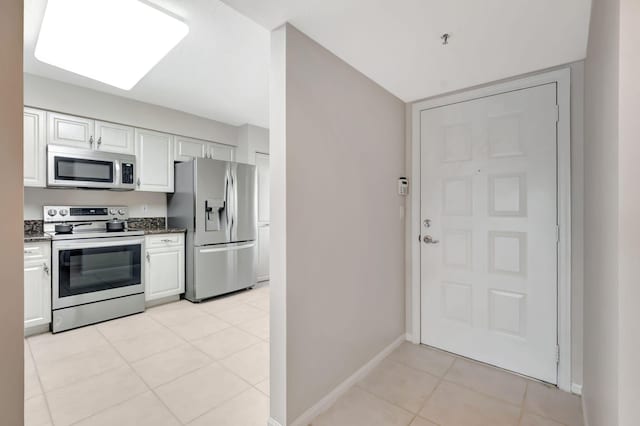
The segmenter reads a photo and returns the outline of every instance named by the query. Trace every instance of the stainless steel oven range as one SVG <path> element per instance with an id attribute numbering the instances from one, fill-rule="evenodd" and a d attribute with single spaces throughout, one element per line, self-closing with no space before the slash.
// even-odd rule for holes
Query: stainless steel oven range
<path id="1" fill-rule="evenodd" d="M 128 208 L 123 206 L 44 206 L 45 232 L 52 234 L 52 329 L 54 333 L 144 311 L 145 307 L 144 292 L 144 238 L 143 231 L 128 230 L 126 223 L 128 217 Z M 106 226 L 115 223 L 120 223 L 120 226 Z"/>

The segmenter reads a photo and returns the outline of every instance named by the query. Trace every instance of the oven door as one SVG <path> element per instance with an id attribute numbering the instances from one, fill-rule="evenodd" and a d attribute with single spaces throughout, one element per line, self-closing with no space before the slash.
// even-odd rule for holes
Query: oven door
<path id="1" fill-rule="evenodd" d="M 117 237 L 79 240 L 54 241 L 52 245 L 53 283 L 53 310 L 135 294 L 144 293 L 144 264 L 142 256 L 144 249 L 144 238 L 136 237 Z"/>

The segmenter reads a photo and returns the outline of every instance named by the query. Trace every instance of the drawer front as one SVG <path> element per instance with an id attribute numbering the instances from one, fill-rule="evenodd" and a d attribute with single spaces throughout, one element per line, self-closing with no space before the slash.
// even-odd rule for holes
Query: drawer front
<path id="1" fill-rule="evenodd" d="M 159 235 L 146 236 L 146 248 L 159 247 L 163 247 L 180 245 L 184 245 L 184 236 L 181 234 L 163 234 Z"/>
<path id="2" fill-rule="evenodd" d="M 23 251 L 24 251 L 24 261 L 37 260 L 50 260 L 50 243 L 46 242 L 47 243 L 25 243 Z"/>

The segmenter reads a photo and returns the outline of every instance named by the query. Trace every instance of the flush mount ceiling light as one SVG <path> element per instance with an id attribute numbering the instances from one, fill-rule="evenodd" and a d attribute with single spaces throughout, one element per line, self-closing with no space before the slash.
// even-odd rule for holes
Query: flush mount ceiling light
<path id="1" fill-rule="evenodd" d="M 185 23 L 149 5 L 137 0 L 48 0 L 35 51 L 35 57 L 40 61 L 95 80 L 129 91 L 172 49 L 187 35 L 189 28 Z"/>

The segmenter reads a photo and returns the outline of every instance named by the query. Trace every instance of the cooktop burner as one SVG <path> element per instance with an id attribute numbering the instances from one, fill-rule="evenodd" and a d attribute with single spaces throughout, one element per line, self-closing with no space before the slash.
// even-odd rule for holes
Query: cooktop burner
<path id="1" fill-rule="evenodd" d="M 129 217 L 127 206 L 43 206 L 44 220 L 44 231 L 52 236 L 53 240 L 87 239 L 92 238 L 107 238 L 137 236 L 144 235 L 144 231 L 140 230 L 129 230 L 126 226 L 126 222 Z M 125 230 L 108 230 L 107 223 L 115 219 L 125 223 Z M 60 223 L 80 225 L 73 227 L 72 232 L 55 232 L 55 225 Z"/>

